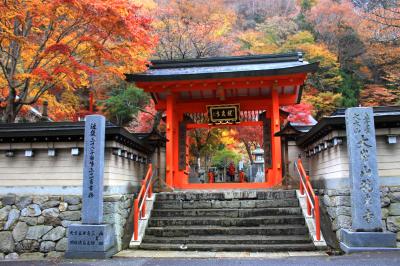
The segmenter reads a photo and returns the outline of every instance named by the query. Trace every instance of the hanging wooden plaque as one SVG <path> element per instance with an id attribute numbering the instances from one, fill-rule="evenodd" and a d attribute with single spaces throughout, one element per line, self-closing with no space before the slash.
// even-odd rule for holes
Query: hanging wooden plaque
<path id="1" fill-rule="evenodd" d="M 225 105 L 208 105 L 207 107 L 209 124 L 232 124 L 239 123 L 240 121 L 240 104 L 229 104 Z"/>

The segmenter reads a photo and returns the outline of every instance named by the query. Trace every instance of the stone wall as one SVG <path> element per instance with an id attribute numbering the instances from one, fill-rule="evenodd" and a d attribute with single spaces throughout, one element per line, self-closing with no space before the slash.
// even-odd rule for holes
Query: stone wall
<path id="1" fill-rule="evenodd" d="M 12 194 L 0 196 L 0 259 L 4 258 L 8 259 L 25 258 L 55 257 L 62 256 L 67 247 L 67 228 L 69 224 L 81 222 L 81 196 L 73 195 L 69 196 L 65 195 L 60 196 L 54 195 L 19 196 Z M 123 239 L 132 204 L 133 195 L 108 195 L 104 197 L 104 223 L 109 223 L 114 225 L 115 233 L 117 237 L 117 249 L 121 251 Z"/>
<path id="2" fill-rule="evenodd" d="M 322 203 L 328 212 L 332 225 L 332 229 L 335 233 L 339 241 L 339 229 L 351 229 L 351 210 L 350 189 L 319 189 L 319 195 Z M 383 186 L 381 189 L 381 204 L 383 228 L 397 234 L 397 245 L 400 249 L 400 186 Z"/>

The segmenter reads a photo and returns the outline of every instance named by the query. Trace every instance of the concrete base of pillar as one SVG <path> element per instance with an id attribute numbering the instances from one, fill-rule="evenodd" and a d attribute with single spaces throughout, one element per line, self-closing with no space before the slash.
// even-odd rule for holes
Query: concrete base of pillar
<path id="1" fill-rule="evenodd" d="M 354 232 L 346 229 L 342 229 L 340 233 L 340 240 L 341 238 L 340 246 L 343 251 L 347 253 L 365 252 L 374 251 L 400 251 L 400 249 L 396 248 L 396 234 L 391 232 Z"/>
<path id="2" fill-rule="evenodd" d="M 72 224 L 68 226 L 68 244 L 67 251 L 65 254 L 65 258 L 71 258 L 75 259 L 79 258 L 86 259 L 99 259 L 108 258 L 114 255 L 118 251 L 116 248 L 116 240 L 115 235 L 112 224 Z"/>
<path id="3" fill-rule="evenodd" d="M 112 247 L 112 248 L 106 251 L 66 251 L 64 257 L 68 259 L 105 259 L 110 258 L 118 252 L 117 248 L 116 247 Z"/>

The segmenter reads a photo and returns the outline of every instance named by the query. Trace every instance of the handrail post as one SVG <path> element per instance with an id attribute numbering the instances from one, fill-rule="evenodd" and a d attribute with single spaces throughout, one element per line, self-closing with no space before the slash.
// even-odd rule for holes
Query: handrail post
<path id="1" fill-rule="evenodd" d="M 152 196 L 153 185 L 151 181 L 150 182 L 149 187 L 149 191 L 148 198 L 150 199 Z"/>
<path id="2" fill-rule="evenodd" d="M 311 191 L 310 193 L 308 186 L 309 182 L 309 178 L 310 179 L 308 175 L 306 175 L 306 179 L 305 188 L 307 192 L 307 194 L 310 196 L 307 196 L 307 212 L 308 216 L 311 216 L 311 201 L 310 203 L 311 199 Z"/>
<path id="3" fill-rule="evenodd" d="M 134 225 L 134 240 L 138 240 L 138 230 L 139 224 L 138 226 L 139 220 L 139 200 L 136 198 L 134 201 L 134 217 L 133 221 Z"/>
<path id="4" fill-rule="evenodd" d="M 302 179 L 303 179 L 302 175 L 302 171 L 301 171 L 300 167 L 302 167 L 302 164 L 301 159 L 298 159 L 297 164 L 296 166 L 299 174 L 300 182 L 300 194 L 303 195 L 304 195 L 304 188 Z"/>
<path id="5" fill-rule="evenodd" d="M 297 164 L 297 169 L 300 176 L 300 192 L 303 196 L 304 192 L 306 195 L 307 215 L 310 216 L 313 214 L 315 223 L 316 237 L 317 242 L 321 239 L 320 220 L 319 198 L 314 192 L 310 182 L 310 178 L 306 173 L 304 169 L 302 164 L 301 159 L 298 159 Z M 311 201 L 314 200 L 313 208 L 313 212 L 312 214 L 311 207 Z M 304 183 L 302 182 L 303 178 L 303 174 L 305 179 Z"/>
<path id="6" fill-rule="evenodd" d="M 304 189 L 301 175 L 300 177 L 300 183 L 299 181 L 300 185 L 300 194 L 303 195 L 304 195 Z"/>
<path id="7" fill-rule="evenodd" d="M 142 199 L 143 203 L 142 202 L 141 218 L 145 217 L 146 215 L 146 201 L 147 199 L 145 195 L 144 196 Z M 142 184 L 146 189 L 146 180 L 144 180 L 143 179 Z"/>
<path id="8" fill-rule="evenodd" d="M 151 198 L 152 196 L 153 185 L 152 180 L 153 173 L 152 164 L 149 164 L 149 174 L 150 178 L 149 185 L 149 191 L 148 198 Z"/>
<path id="9" fill-rule="evenodd" d="M 136 199 L 134 199 L 133 213 L 134 233 L 134 241 L 138 240 L 139 234 L 139 221 L 140 219 L 145 217 L 146 215 L 146 201 L 147 199 L 152 197 L 152 164 L 149 164 L 149 167 L 146 176 L 144 180 L 142 180 L 141 185 L 142 185 L 139 193 Z M 139 204 L 141 200 L 142 201 L 141 208 Z M 146 183 L 149 182 L 149 184 Z"/>
<path id="10" fill-rule="evenodd" d="M 320 215 L 319 204 L 319 200 L 318 196 L 315 196 L 314 200 L 315 204 L 314 209 L 315 218 L 316 230 L 316 239 L 319 241 L 321 237 L 320 234 Z"/>

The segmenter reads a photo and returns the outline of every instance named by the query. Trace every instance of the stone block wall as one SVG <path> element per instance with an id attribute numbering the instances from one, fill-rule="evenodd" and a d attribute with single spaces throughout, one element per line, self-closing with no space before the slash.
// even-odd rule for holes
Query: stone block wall
<path id="1" fill-rule="evenodd" d="M 19 196 L 12 194 L 0 195 L 0 259 L 34 258 L 49 257 L 57 257 L 62 256 L 66 249 L 68 239 L 67 230 L 68 224 L 81 223 L 81 196 L 75 195 L 50 195 Z M 120 251 L 122 247 L 122 241 L 132 205 L 133 195 L 109 195 L 104 197 L 104 223 L 109 223 L 114 225 L 115 233 L 117 237 L 117 246 Z"/>
<path id="2" fill-rule="evenodd" d="M 332 225 L 332 229 L 335 233 L 339 241 L 339 229 L 347 229 L 351 228 L 351 198 L 349 189 L 319 189 L 319 195 L 322 203 L 326 209 L 330 218 Z M 381 192 L 381 199 L 382 221 L 383 229 L 397 234 L 397 245 L 400 249 L 400 186 L 384 186 L 380 188 Z"/>

